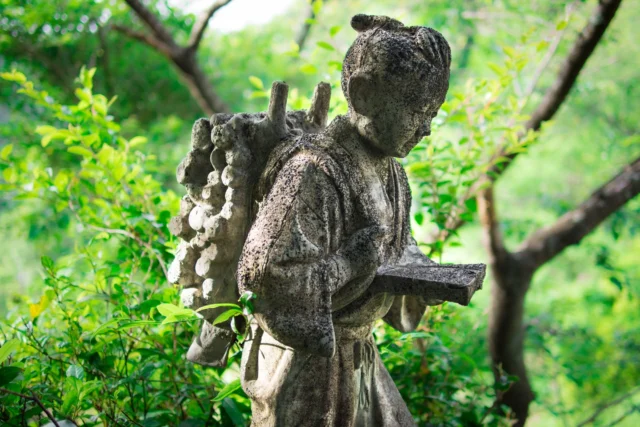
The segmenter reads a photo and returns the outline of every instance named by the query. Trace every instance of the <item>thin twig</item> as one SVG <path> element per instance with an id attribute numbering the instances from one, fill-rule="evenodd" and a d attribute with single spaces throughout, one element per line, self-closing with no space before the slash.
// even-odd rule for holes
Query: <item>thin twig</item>
<path id="1" fill-rule="evenodd" d="M 589 418 L 577 425 L 577 427 L 582 427 L 590 423 L 592 423 L 606 410 L 618 404 L 640 392 L 640 386 L 623 395 L 611 401 L 600 406 Z"/>
<path id="2" fill-rule="evenodd" d="M 128 231 L 120 229 L 116 229 L 106 228 L 88 224 L 88 228 L 89 227 L 98 231 L 101 231 L 112 234 L 119 234 L 125 236 L 134 240 L 139 244 L 147 249 L 157 260 L 165 276 L 168 277 L 167 269 L 165 263 L 155 251 L 151 245 L 144 241 L 134 234 Z"/>
<path id="3" fill-rule="evenodd" d="M 172 53 L 172 49 L 166 44 L 152 35 L 134 30 L 128 27 L 116 24 L 112 24 L 111 28 L 125 35 L 130 38 L 140 41 L 157 50 L 164 54 L 165 56 L 170 57 Z"/>
<path id="4" fill-rule="evenodd" d="M 44 411 L 47 416 L 55 426 L 60 427 L 60 426 L 55 418 L 35 394 L 36 393 L 31 392 L 32 395 L 30 396 L 12 391 L 5 388 L 0 388 L 0 392 L 2 392 L 20 397 L 24 399 L 33 401 Z"/>
<path id="5" fill-rule="evenodd" d="M 562 39 L 568 28 L 567 24 L 562 30 L 556 30 L 555 36 L 552 41 L 545 55 L 536 69 L 528 87 L 523 96 L 525 100 L 520 109 L 522 110 L 535 90 L 539 81 L 539 80 L 551 61 L 557 50 Z M 575 10 L 579 2 L 575 1 L 566 7 L 566 21 L 568 22 L 571 16 Z"/>
<path id="6" fill-rule="evenodd" d="M 201 42 L 203 35 L 207 27 L 209 21 L 214 14 L 221 8 L 225 6 L 231 2 L 231 0 L 219 0 L 214 2 L 211 6 L 198 16 L 197 20 L 192 29 L 187 47 L 189 49 L 196 50 Z"/>

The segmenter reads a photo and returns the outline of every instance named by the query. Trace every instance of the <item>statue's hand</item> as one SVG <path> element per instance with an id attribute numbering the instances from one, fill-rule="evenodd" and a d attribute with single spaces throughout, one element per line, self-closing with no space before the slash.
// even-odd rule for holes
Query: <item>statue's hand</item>
<path id="1" fill-rule="evenodd" d="M 379 225 L 373 225 L 359 230 L 351 235 L 345 243 L 339 249 L 333 259 L 336 263 L 340 280 L 336 287 L 338 287 L 358 277 L 373 274 L 380 266 L 384 258 L 384 250 L 390 238 L 388 227 Z"/>

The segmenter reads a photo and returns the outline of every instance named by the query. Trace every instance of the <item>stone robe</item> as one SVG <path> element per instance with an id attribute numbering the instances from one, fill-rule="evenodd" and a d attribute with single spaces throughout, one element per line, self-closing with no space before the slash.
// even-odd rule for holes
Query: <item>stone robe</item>
<path id="1" fill-rule="evenodd" d="M 409 213 L 411 198 L 406 176 L 400 164 L 389 157 L 386 182 L 379 178 L 365 157 L 352 154 L 340 145 L 341 135 L 331 126 L 323 135 L 305 135 L 294 147 L 285 147 L 273 153 L 261 185 L 266 196 L 247 238 L 239 264 L 238 281 L 240 292 L 251 291 L 256 294 L 255 315 L 250 338 L 245 341 L 242 359 L 242 387 L 252 401 L 253 426 L 329 426 L 334 427 L 367 426 L 386 427 L 415 425 L 412 417 L 381 360 L 371 333 L 374 321 L 381 318 L 399 330 L 406 331 L 415 328 L 426 308 L 425 302 L 415 297 L 396 297 L 382 293 L 373 295 L 365 293 L 380 265 L 420 260 L 430 263 L 419 251 L 410 236 Z"/>

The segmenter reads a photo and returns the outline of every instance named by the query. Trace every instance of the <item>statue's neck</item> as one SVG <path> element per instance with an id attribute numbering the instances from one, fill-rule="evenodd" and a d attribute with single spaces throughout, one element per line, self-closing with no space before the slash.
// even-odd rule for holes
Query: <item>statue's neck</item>
<path id="1" fill-rule="evenodd" d="M 379 151 L 364 137 L 358 131 L 356 127 L 352 124 L 347 116 L 338 116 L 331 122 L 326 131 L 334 140 L 342 146 L 360 163 L 365 167 L 373 167 L 376 173 L 381 178 L 382 182 L 386 184 L 388 177 L 389 164 L 390 158 Z"/>

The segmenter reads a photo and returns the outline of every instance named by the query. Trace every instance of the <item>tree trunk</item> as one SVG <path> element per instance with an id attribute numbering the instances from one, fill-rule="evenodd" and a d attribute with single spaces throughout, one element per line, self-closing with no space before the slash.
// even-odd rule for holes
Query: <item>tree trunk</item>
<path id="1" fill-rule="evenodd" d="M 182 53 L 173 58 L 174 63 L 178 69 L 182 78 L 189 90 L 192 96 L 196 101 L 202 110 L 209 116 L 217 112 L 228 112 L 229 108 L 225 104 L 212 89 L 207 77 L 201 69 L 195 57 L 196 52 L 185 48 Z"/>
<path id="2" fill-rule="evenodd" d="M 527 418 L 529 405 L 535 397 L 528 379 L 524 359 L 524 347 L 525 330 L 523 325 L 525 297 L 536 270 L 556 256 L 569 246 L 577 244 L 608 217 L 640 193 L 640 157 L 626 166 L 615 176 L 592 193 L 590 197 L 574 209 L 566 213 L 552 225 L 531 233 L 516 252 L 509 252 L 504 245 L 495 207 L 493 184 L 478 193 L 478 214 L 483 227 L 483 234 L 493 277 L 492 296 L 488 332 L 489 350 L 494 371 L 497 396 L 496 403 L 510 407 L 518 420 L 515 426 L 524 426 Z M 508 380 L 508 376 L 516 376 L 517 380 L 506 390 L 502 387 Z"/>
<path id="3" fill-rule="evenodd" d="M 516 426 L 523 426 L 527 418 L 529 405 L 534 397 L 526 372 L 523 347 L 525 332 L 523 324 L 525 297 L 531 281 L 532 275 L 529 270 L 516 260 L 513 255 L 509 255 L 500 262 L 492 262 L 491 265 L 494 279 L 491 290 L 491 306 L 489 314 L 488 339 L 490 355 L 494 372 L 497 398 L 497 404 L 504 404 L 513 410 L 515 416 L 518 420 Z M 508 376 L 515 376 L 518 378 L 504 391 L 503 386 L 508 380 Z"/>

